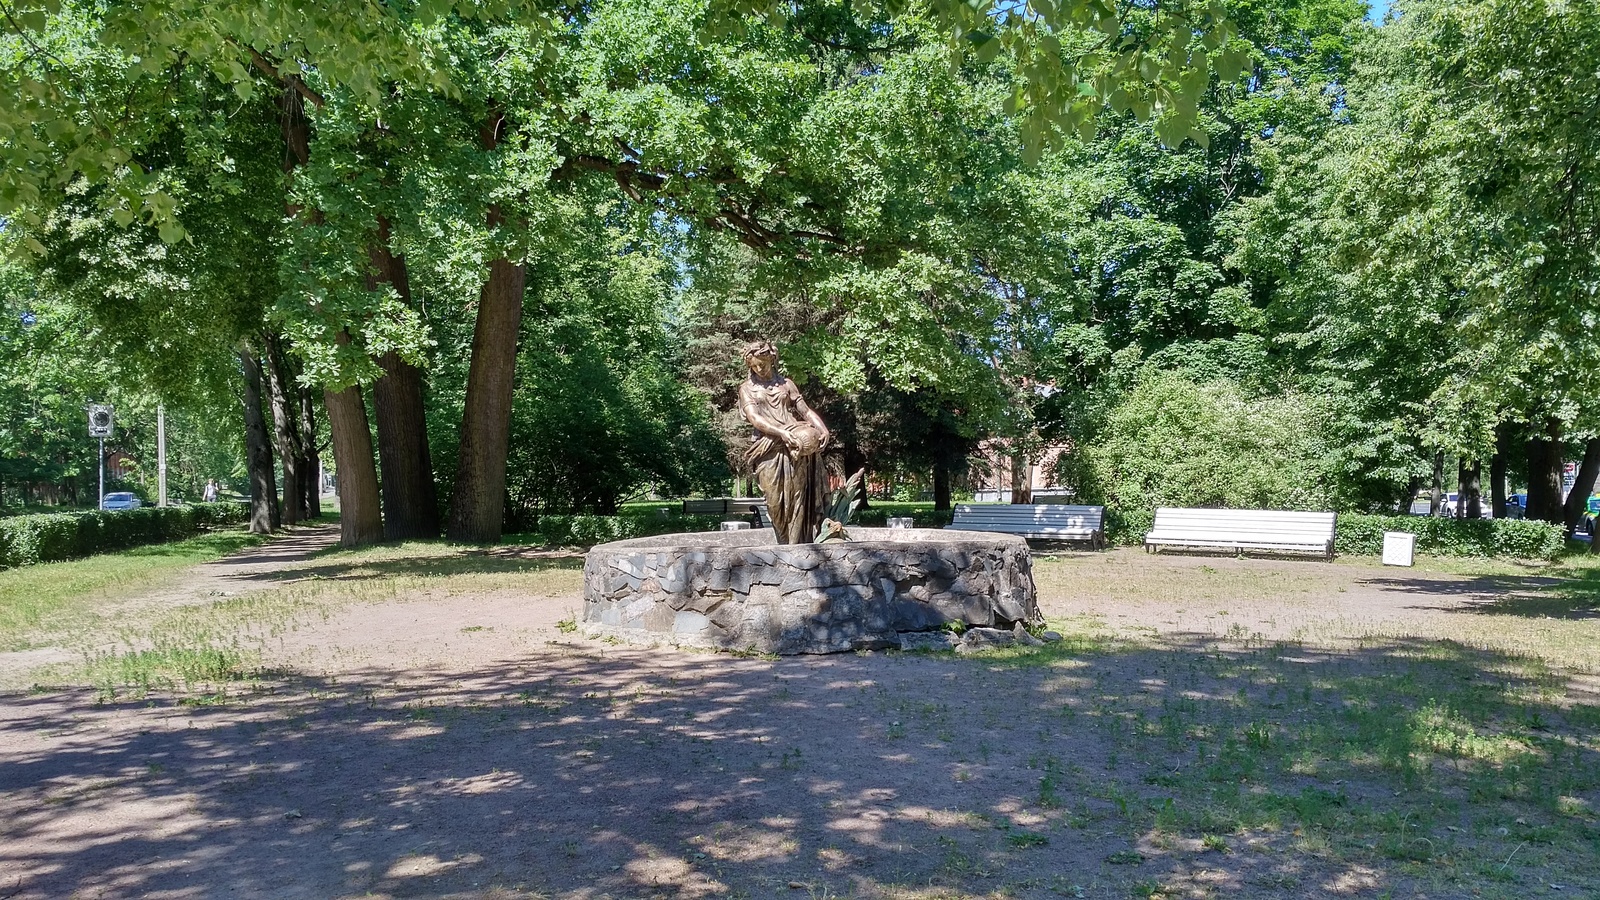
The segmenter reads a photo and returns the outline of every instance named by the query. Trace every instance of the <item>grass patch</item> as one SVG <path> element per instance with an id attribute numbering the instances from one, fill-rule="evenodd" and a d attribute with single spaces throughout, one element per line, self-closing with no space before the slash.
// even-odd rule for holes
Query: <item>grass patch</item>
<path id="1" fill-rule="evenodd" d="M 432 541 L 349 550 L 328 549 L 300 561 L 284 563 L 266 576 L 284 583 L 232 597 L 200 598 L 206 602 L 130 607 L 117 601 L 154 586 L 183 568 L 261 542 L 253 536 L 235 533 L 71 562 L 0 572 L 0 580 L 16 582 L 14 611 L 27 610 L 36 624 L 11 631 L 13 650 L 35 645 L 65 648 L 79 657 L 79 665 L 59 664 L 33 675 L 43 689 L 69 685 L 93 686 L 102 698 L 144 695 L 152 691 L 190 692 L 218 702 L 256 687 L 281 640 L 291 631 L 314 626 L 350 606 L 509 590 L 548 596 L 569 596 L 581 589 L 581 557 L 514 548 L 467 547 Z M 26 598 L 27 589 L 58 569 L 79 573 L 45 598 Z M 462 627 L 464 635 L 494 631 L 492 624 Z"/>
<path id="2" fill-rule="evenodd" d="M 205 647 L 161 647 L 163 648 L 93 654 L 86 662 L 85 674 L 102 699 L 109 700 L 125 694 L 142 697 L 154 690 L 204 692 L 201 696 L 213 702 L 226 698 L 226 685 L 251 679 L 256 670 L 253 657 L 233 648 Z"/>
<path id="3" fill-rule="evenodd" d="M 106 600 L 144 591 L 181 570 L 262 543 L 261 537 L 237 530 L 216 532 L 177 542 L 149 546 L 67 562 L 51 563 L 0 571 L 0 652 L 20 650 L 35 646 L 37 635 L 71 630 L 95 620 L 94 608 Z"/>
<path id="4" fill-rule="evenodd" d="M 1051 703 L 1073 731 L 1096 733 L 1107 750 L 1104 768 L 1047 768 L 1036 804 L 1049 810 L 1059 797 L 1094 796 L 1134 835 L 1187 837 L 1199 851 L 1235 856 L 1250 842 L 1232 836 L 1263 836 L 1280 851 L 1303 852 L 1348 864 L 1375 864 L 1449 888 L 1445 894 L 1519 897 L 1517 885 L 1542 876 L 1582 890 L 1600 890 L 1600 821 L 1593 804 L 1600 795 L 1600 705 L 1567 689 L 1568 673 L 1535 656 L 1503 653 L 1446 640 L 1392 638 L 1342 650 L 1296 643 L 1152 637 L 1141 646 L 1127 641 L 1078 651 L 1071 661 L 1037 651 L 1011 657 L 1009 667 L 1034 666 L 1070 677 Z M 1113 865 L 1140 863 L 1139 853 L 1123 850 L 1105 860 Z"/>

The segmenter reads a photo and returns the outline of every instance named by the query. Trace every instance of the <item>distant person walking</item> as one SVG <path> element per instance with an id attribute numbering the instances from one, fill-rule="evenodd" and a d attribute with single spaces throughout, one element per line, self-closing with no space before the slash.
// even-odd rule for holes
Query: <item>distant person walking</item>
<path id="1" fill-rule="evenodd" d="M 218 501 L 218 488 L 214 479 L 210 479 L 206 484 L 203 491 L 203 501 L 209 503 Z"/>

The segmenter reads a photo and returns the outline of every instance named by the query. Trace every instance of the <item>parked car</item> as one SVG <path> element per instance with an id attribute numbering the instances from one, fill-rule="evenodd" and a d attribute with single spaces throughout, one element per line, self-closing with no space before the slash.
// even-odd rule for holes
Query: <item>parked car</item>
<path id="1" fill-rule="evenodd" d="M 113 492 L 105 495 L 100 506 L 104 510 L 128 510 L 141 508 L 142 504 L 139 498 L 130 492 Z"/>

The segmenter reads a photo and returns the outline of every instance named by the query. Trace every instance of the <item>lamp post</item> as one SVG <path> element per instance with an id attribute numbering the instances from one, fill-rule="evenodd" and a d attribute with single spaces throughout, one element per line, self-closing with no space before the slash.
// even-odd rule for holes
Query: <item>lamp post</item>
<path id="1" fill-rule="evenodd" d="M 167 460 L 164 421 L 164 405 L 158 403 L 158 506 L 164 508 L 167 504 Z"/>
<path id="2" fill-rule="evenodd" d="M 109 405 L 91 403 L 88 407 L 89 435 L 99 439 L 99 492 L 97 509 L 102 509 L 104 502 L 104 474 L 105 462 L 104 445 L 106 437 L 111 435 L 113 424 L 113 407 Z"/>

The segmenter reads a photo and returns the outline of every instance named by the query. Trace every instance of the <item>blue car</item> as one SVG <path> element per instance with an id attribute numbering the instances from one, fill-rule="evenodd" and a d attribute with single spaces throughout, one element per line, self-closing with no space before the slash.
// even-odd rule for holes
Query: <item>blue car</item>
<path id="1" fill-rule="evenodd" d="M 132 492 L 115 492 L 106 494 L 102 500 L 101 509 L 106 510 L 128 510 L 141 508 L 142 503 Z"/>

